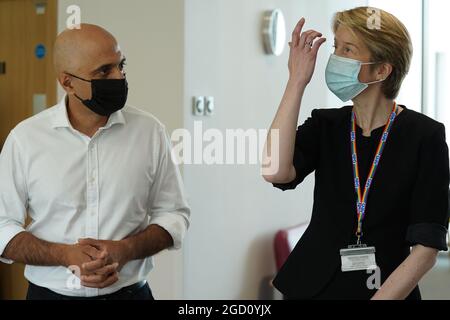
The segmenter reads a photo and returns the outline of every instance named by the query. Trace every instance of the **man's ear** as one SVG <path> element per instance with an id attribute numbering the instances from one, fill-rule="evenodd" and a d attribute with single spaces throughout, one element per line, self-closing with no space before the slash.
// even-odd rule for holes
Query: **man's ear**
<path id="1" fill-rule="evenodd" d="M 58 77 L 58 81 L 67 94 L 72 94 L 74 93 L 74 89 L 72 85 L 72 77 L 69 75 L 65 73 L 60 73 Z"/>

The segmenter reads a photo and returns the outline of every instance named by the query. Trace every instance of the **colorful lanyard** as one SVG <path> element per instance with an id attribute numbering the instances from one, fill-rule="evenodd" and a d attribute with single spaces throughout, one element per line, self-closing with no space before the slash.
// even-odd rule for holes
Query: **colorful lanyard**
<path id="1" fill-rule="evenodd" d="M 358 167 L 358 162 L 356 140 L 356 116 L 354 111 L 352 112 L 351 125 L 352 130 L 351 133 L 351 146 L 353 169 L 355 189 L 358 197 L 356 206 L 357 208 L 358 225 L 356 235 L 358 240 L 357 244 L 361 245 L 362 226 L 366 211 L 368 195 L 372 184 L 373 179 L 379 163 L 388 137 L 393 124 L 397 115 L 397 104 L 394 102 L 393 110 L 385 127 L 376 152 L 365 186 L 363 195 L 361 192 L 360 177 Z"/>

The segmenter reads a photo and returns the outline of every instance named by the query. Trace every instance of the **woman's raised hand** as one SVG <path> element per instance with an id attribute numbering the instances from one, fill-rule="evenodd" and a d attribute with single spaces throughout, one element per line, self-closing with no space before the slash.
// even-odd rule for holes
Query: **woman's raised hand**
<path id="1" fill-rule="evenodd" d="M 326 39 L 322 37 L 322 33 L 313 30 L 309 30 L 302 33 L 302 30 L 305 24 L 305 20 L 303 17 L 296 26 L 292 34 L 292 39 L 289 45 L 290 49 L 289 64 L 288 64 L 290 76 L 290 80 L 299 85 L 306 86 L 310 82 L 315 69 L 317 54 L 319 49 Z"/>

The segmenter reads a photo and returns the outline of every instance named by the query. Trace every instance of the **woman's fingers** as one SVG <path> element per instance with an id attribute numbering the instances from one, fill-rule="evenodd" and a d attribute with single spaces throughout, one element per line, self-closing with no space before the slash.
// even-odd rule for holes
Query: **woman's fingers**
<path id="1" fill-rule="evenodd" d="M 316 31 L 312 31 L 307 35 L 305 43 L 305 47 L 307 45 L 309 45 L 311 48 L 315 39 L 322 36 L 322 33 Z"/>
<path id="2" fill-rule="evenodd" d="M 300 37 L 302 30 L 303 27 L 305 23 L 305 19 L 303 18 L 301 18 L 294 29 L 292 36 L 291 46 L 294 47 L 298 45 L 299 43 Z"/>
<path id="3" fill-rule="evenodd" d="M 318 32 L 314 30 L 311 30 L 304 32 L 301 37 L 299 45 L 300 47 L 304 48 L 306 47 L 311 48 L 313 44 L 315 39 L 322 36 L 322 33 Z"/>
<path id="4" fill-rule="evenodd" d="M 303 32 L 300 37 L 299 44 L 297 44 L 301 47 L 304 47 L 306 42 L 306 38 L 313 32 L 315 31 L 313 30 L 310 30 Z"/>
<path id="5" fill-rule="evenodd" d="M 322 44 L 326 42 L 326 38 L 321 38 L 317 40 L 314 44 L 312 48 L 312 50 L 316 55 L 318 51 Z"/>
<path id="6" fill-rule="evenodd" d="M 292 48 L 299 46 L 302 48 L 307 47 L 312 48 L 314 43 L 314 39 L 322 37 L 322 33 L 319 32 L 314 30 L 310 30 L 303 32 L 302 31 L 303 28 L 305 24 L 305 18 L 301 18 L 294 29 L 293 33 L 292 34 L 292 40 L 293 41 L 289 42 L 289 47 Z M 320 48 L 320 46 L 323 42 L 322 41 L 319 45 Z"/>

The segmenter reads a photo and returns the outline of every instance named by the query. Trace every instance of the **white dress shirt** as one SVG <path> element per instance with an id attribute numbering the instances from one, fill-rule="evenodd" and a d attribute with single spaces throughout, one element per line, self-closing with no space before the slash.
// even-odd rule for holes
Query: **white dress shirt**
<path id="1" fill-rule="evenodd" d="M 158 224 L 173 237 L 174 249 L 180 248 L 185 233 L 189 225 L 190 210 L 186 200 L 179 171 L 171 157 L 171 144 L 163 125 L 151 115 L 133 107 L 128 107 L 111 115 L 106 125 L 91 138 L 74 129 L 68 121 L 65 96 L 59 104 L 19 124 L 9 135 L 0 156 L 0 257 L 11 239 L 24 230 L 23 226 L 28 212 L 33 222 L 26 229 L 38 238 L 55 243 L 74 244 L 81 238 L 91 238 L 105 240 L 120 240 L 143 230 L 151 224 Z M 109 294 L 127 286 L 146 279 L 153 266 L 152 257 L 131 261 L 124 266 L 120 273 L 118 282 L 104 289 L 96 289 L 83 287 L 74 289 L 70 271 L 64 267 L 26 266 L 25 276 L 30 282 L 64 295 L 87 297 Z M 0 259 L 4 263 L 13 263 L 5 259 Z"/>

